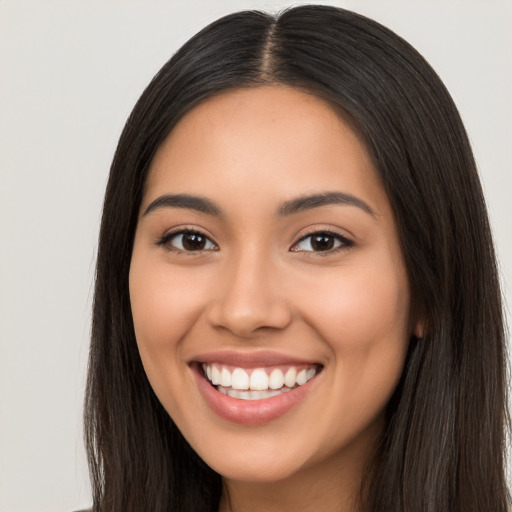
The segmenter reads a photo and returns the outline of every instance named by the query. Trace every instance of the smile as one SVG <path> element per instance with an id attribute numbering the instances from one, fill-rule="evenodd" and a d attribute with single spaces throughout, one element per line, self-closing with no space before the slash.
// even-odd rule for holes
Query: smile
<path id="1" fill-rule="evenodd" d="M 266 351 L 251 354 L 227 351 L 199 355 L 191 361 L 190 367 L 195 378 L 198 390 L 211 411 L 227 422 L 248 425 L 261 425 L 280 418 L 307 401 L 309 396 L 322 380 L 324 365 L 316 362 L 307 361 Z"/>
<path id="2" fill-rule="evenodd" d="M 230 397 L 243 400 L 261 400 L 280 395 L 305 384 L 317 374 L 319 367 L 315 365 L 309 365 L 247 369 L 229 366 L 218 363 L 202 363 L 203 374 L 211 384 L 221 393 Z"/>

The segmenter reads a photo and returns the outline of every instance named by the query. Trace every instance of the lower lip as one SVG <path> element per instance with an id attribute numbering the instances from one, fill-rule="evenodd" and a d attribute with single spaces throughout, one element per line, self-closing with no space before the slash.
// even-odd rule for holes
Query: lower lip
<path id="1" fill-rule="evenodd" d="M 259 400 L 247 400 L 232 398 L 217 391 L 203 375 L 197 364 L 192 366 L 199 389 L 206 402 L 215 413 L 222 418 L 230 422 L 246 425 L 254 425 L 266 423 L 274 420 L 284 415 L 303 400 L 304 400 L 315 385 L 317 380 L 318 374 L 306 383 L 288 392 L 284 392 L 276 396 Z"/>

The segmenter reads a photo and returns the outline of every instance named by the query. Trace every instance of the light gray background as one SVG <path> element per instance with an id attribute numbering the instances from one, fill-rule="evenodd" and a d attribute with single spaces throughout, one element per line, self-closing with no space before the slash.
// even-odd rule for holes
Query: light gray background
<path id="1" fill-rule="evenodd" d="M 292 2 L 244 0 L 189 1 L 0 1 L 0 512 L 68 511 L 91 504 L 81 434 L 81 413 L 90 324 L 90 307 L 98 225 L 103 192 L 115 146 L 125 120 L 146 83 L 178 47 L 204 25 L 223 14 L 246 8 L 278 9 Z M 384 23 L 411 42 L 434 66 L 452 93 L 468 129 L 474 147 L 488 201 L 509 309 L 512 302 L 512 118 L 512 4 L 509 0 L 377 1 L 321 1 L 350 8 Z"/>

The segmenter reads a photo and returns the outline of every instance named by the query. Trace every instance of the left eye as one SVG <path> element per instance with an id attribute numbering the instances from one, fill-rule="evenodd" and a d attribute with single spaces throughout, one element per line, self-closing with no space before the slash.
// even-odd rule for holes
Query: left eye
<path id="1" fill-rule="evenodd" d="M 159 244 L 167 246 L 172 250 L 178 250 L 188 252 L 211 250 L 216 250 L 217 246 L 207 237 L 199 232 L 189 231 L 180 231 L 182 232 L 172 233 L 166 236 Z"/>
<path id="2" fill-rule="evenodd" d="M 334 250 L 344 246 L 348 247 L 352 245 L 350 241 L 340 235 L 327 232 L 317 232 L 304 237 L 296 244 L 292 247 L 292 251 L 326 252 Z"/>

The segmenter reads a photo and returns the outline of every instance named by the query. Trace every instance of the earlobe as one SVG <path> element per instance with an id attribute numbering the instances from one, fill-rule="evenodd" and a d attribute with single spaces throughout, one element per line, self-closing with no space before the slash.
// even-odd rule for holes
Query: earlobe
<path id="1" fill-rule="evenodd" d="M 415 337 L 419 340 L 423 339 L 424 337 L 424 329 L 423 322 L 419 321 L 415 325 L 413 333 Z"/>

